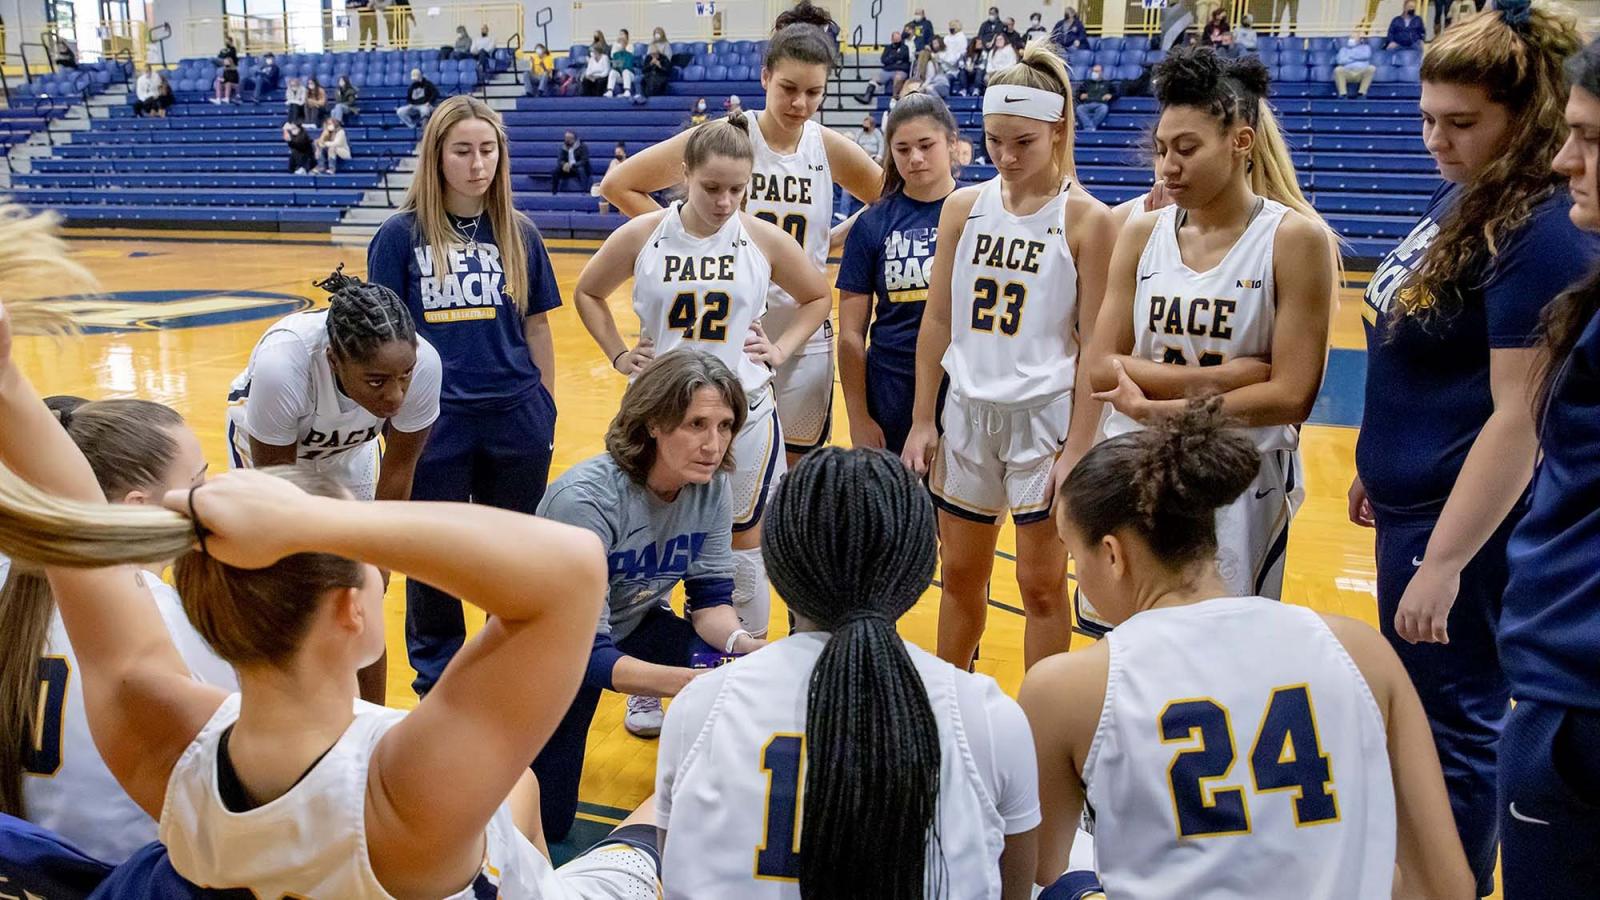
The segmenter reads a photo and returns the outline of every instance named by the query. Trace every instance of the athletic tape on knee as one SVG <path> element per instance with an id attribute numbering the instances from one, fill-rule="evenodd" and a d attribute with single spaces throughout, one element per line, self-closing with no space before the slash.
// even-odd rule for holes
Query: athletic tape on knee
<path id="1" fill-rule="evenodd" d="M 750 632 L 753 637 L 765 638 L 769 629 L 770 609 L 770 590 L 761 550 L 757 548 L 733 550 L 734 568 L 733 605 L 740 618 L 742 628 Z"/>

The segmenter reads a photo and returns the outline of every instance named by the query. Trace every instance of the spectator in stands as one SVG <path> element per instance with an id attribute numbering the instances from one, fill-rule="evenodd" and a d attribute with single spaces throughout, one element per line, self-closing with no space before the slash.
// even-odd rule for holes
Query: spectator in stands
<path id="1" fill-rule="evenodd" d="M 345 0 L 346 11 L 356 19 L 358 27 L 358 49 L 376 49 L 379 41 L 378 34 L 377 16 L 372 4 L 372 0 Z"/>
<path id="2" fill-rule="evenodd" d="M 1279 24 L 1278 34 L 1293 34 L 1297 25 L 1298 11 L 1300 0 L 1274 0 L 1274 7 L 1273 20 Z M 1435 3 L 1436 11 L 1448 4 L 1444 0 Z"/>
<path id="3" fill-rule="evenodd" d="M 729 96 L 724 102 L 723 106 L 726 116 L 731 116 L 744 113 L 741 100 L 739 96 L 735 94 Z"/>
<path id="4" fill-rule="evenodd" d="M 412 81 L 406 96 L 406 103 L 396 109 L 396 113 L 404 125 L 415 128 L 420 128 L 430 115 L 439 97 L 438 89 L 433 83 L 424 77 L 420 69 L 414 68 L 411 73 Z"/>
<path id="5" fill-rule="evenodd" d="M 281 71 L 273 54 L 269 52 L 265 54 L 260 65 L 256 68 L 252 76 L 252 103 L 259 103 L 264 93 L 276 89 L 281 75 Z"/>
<path id="6" fill-rule="evenodd" d="M 897 30 L 891 37 L 890 43 L 883 48 L 880 57 L 880 71 L 868 85 L 865 93 L 858 98 L 863 103 L 870 103 L 877 92 L 886 82 L 890 83 L 890 96 L 897 96 L 900 85 L 909 77 L 911 66 L 911 59 L 904 33 Z"/>
<path id="7" fill-rule="evenodd" d="M 314 141 L 301 123 L 296 121 L 286 121 L 282 127 L 283 138 L 289 150 L 288 172 L 292 174 L 308 174 L 315 168 L 316 164 Z"/>
<path id="8" fill-rule="evenodd" d="M 1029 26 L 1023 34 L 1025 44 L 1039 37 L 1047 36 L 1049 33 L 1049 29 L 1042 25 L 1042 14 L 1038 12 L 1033 12 L 1029 18 Z"/>
<path id="9" fill-rule="evenodd" d="M 58 68 L 73 69 L 78 68 L 77 54 L 69 42 L 58 36 L 56 44 L 55 64 Z"/>
<path id="10" fill-rule="evenodd" d="M 960 93 L 964 96 L 975 96 L 981 94 L 985 84 L 983 63 L 986 51 L 981 43 L 975 39 L 969 42 L 967 50 L 960 61 L 959 73 L 961 80 Z"/>
<path id="11" fill-rule="evenodd" d="M 308 78 L 306 83 L 305 120 L 319 127 L 327 116 L 328 99 L 325 90 L 315 78 Z"/>
<path id="12" fill-rule="evenodd" d="M 1359 29 L 1350 35 L 1344 46 L 1339 49 L 1335 61 L 1334 78 L 1337 95 L 1342 98 L 1347 96 L 1347 83 L 1350 78 L 1359 79 L 1359 98 L 1366 98 L 1377 68 L 1372 62 L 1372 48 L 1366 43 Z"/>
<path id="13" fill-rule="evenodd" d="M 607 90 L 608 95 L 615 96 L 619 84 L 623 90 L 622 97 L 631 98 L 634 75 L 633 67 L 635 62 L 630 32 L 624 29 L 618 32 L 618 39 L 611 49 L 611 71 L 608 77 Z"/>
<path id="14" fill-rule="evenodd" d="M 1214 48 L 1218 56 L 1228 60 L 1236 60 L 1247 54 L 1235 42 L 1234 33 L 1230 31 L 1222 34 L 1218 43 Z"/>
<path id="15" fill-rule="evenodd" d="M 970 40 L 963 30 L 962 24 L 959 20 L 953 19 L 948 23 L 948 34 L 944 39 L 948 52 L 953 54 L 953 61 L 958 62 L 966 53 Z"/>
<path id="16" fill-rule="evenodd" d="M 347 75 L 339 75 L 334 101 L 329 116 L 344 126 L 346 118 L 358 115 L 357 101 L 360 94 Z"/>
<path id="17" fill-rule="evenodd" d="M 1105 120 L 1109 112 L 1109 104 L 1114 101 L 1117 91 L 1116 83 L 1105 79 L 1102 65 L 1096 64 L 1091 67 L 1087 78 L 1079 86 L 1075 109 L 1077 121 L 1081 130 L 1087 132 L 1096 131 Z"/>
<path id="18" fill-rule="evenodd" d="M 1003 25 L 1003 32 L 1006 37 L 1008 42 L 1020 53 L 1021 49 L 1025 46 L 1025 40 L 1021 32 L 1016 29 L 1014 17 L 1005 17 Z"/>
<path id="19" fill-rule="evenodd" d="M 1246 13 L 1232 32 L 1233 42 L 1242 54 L 1252 54 L 1257 52 L 1259 42 L 1257 33 L 1253 26 L 1253 15 Z"/>
<path id="20" fill-rule="evenodd" d="M 914 52 L 919 52 L 929 46 L 936 33 L 935 25 L 927 18 L 924 8 L 916 8 L 911 19 L 905 27 L 910 33 Z"/>
<path id="21" fill-rule="evenodd" d="M 154 111 L 157 117 L 164 118 L 174 103 L 174 97 L 171 86 L 164 74 L 158 74 L 157 95 L 155 101 L 156 107 Z"/>
<path id="22" fill-rule="evenodd" d="M 1216 47 L 1220 45 L 1222 36 L 1230 32 L 1231 28 L 1226 8 L 1220 7 L 1213 9 L 1201 36 L 1201 43 L 1206 46 Z"/>
<path id="23" fill-rule="evenodd" d="M 1386 47 L 1390 50 L 1421 48 L 1426 38 L 1426 26 L 1422 19 L 1416 15 L 1416 0 L 1406 0 L 1402 14 L 1392 19 L 1387 32 Z"/>
<path id="24" fill-rule="evenodd" d="M 225 58 L 214 82 L 214 96 L 210 102 L 216 104 L 237 102 L 240 77 L 236 60 L 232 58 Z"/>
<path id="25" fill-rule="evenodd" d="M 351 154 L 346 131 L 338 119 L 330 119 L 324 124 L 315 144 L 315 158 L 317 165 L 315 172 L 332 175 L 337 173 L 338 160 L 350 160 Z"/>
<path id="26" fill-rule="evenodd" d="M 708 107 L 706 98 L 700 96 L 692 109 L 691 115 L 688 121 L 688 127 L 693 127 L 704 123 L 708 118 Z"/>
<path id="27" fill-rule="evenodd" d="M 285 92 L 285 101 L 287 113 L 286 122 L 304 123 L 306 116 L 307 87 L 297 78 L 290 78 L 287 84 Z"/>
<path id="28" fill-rule="evenodd" d="M 551 195 L 556 194 L 563 183 L 569 180 L 576 180 L 580 183 L 582 192 L 586 193 L 590 191 L 592 184 L 592 172 L 588 146 L 578 139 L 575 133 L 570 130 L 564 133 L 563 144 L 557 151 L 557 165 L 552 175 L 551 186 Z"/>
<path id="29" fill-rule="evenodd" d="M 984 63 L 985 83 L 997 73 L 1017 64 L 1019 59 L 1017 52 L 1003 33 L 996 33 L 992 40 L 992 44 L 986 56 Z"/>
<path id="30" fill-rule="evenodd" d="M 977 37 L 980 44 L 986 48 L 992 47 L 993 37 L 1002 31 L 1004 27 L 998 8 L 991 6 L 988 10 L 987 17 L 979 28 Z"/>
<path id="31" fill-rule="evenodd" d="M 1063 18 L 1054 25 L 1050 37 L 1062 50 L 1087 49 L 1088 39 L 1086 28 L 1076 9 L 1068 6 L 1064 11 Z"/>
<path id="32" fill-rule="evenodd" d="M 546 96 L 550 94 L 551 81 L 554 70 L 552 56 L 546 46 L 542 44 L 536 44 L 528 60 L 528 68 L 522 75 L 527 96 Z"/>
<path id="33" fill-rule="evenodd" d="M 641 80 L 641 92 L 644 97 L 652 97 L 666 94 L 672 70 L 670 55 L 661 52 L 653 43 L 644 62 Z"/>
<path id="34" fill-rule="evenodd" d="M 136 102 L 134 106 L 136 116 L 142 116 L 152 113 L 156 110 L 156 101 L 159 80 L 152 67 L 147 65 L 142 73 L 137 79 L 135 89 Z"/>
<path id="35" fill-rule="evenodd" d="M 471 52 L 478 61 L 481 67 L 487 68 L 490 64 L 495 51 L 493 39 L 490 35 L 490 29 L 486 23 L 480 26 L 480 36 L 472 41 Z"/>
<path id="36" fill-rule="evenodd" d="M 855 143 L 859 146 L 876 162 L 882 162 L 885 147 L 882 131 L 877 128 L 875 120 L 870 114 L 863 118 L 861 129 L 853 139 Z"/>
<path id="37" fill-rule="evenodd" d="M 964 137 L 957 137 L 952 158 L 958 167 L 964 167 L 973 163 L 974 156 L 974 146 L 971 141 Z"/>
<path id="38" fill-rule="evenodd" d="M 673 54 L 671 44 L 663 28 L 659 26 L 653 29 L 652 39 L 648 48 L 648 52 L 658 52 L 670 61 Z"/>
<path id="39" fill-rule="evenodd" d="M 237 65 L 239 56 L 234 39 L 231 34 L 225 34 L 224 39 L 224 45 L 215 58 L 220 66 L 226 61 L 231 59 Z"/>
<path id="40" fill-rule="evenodd" d="M 958 60 L 951 59 L 942 37 L 935 36 L 929 46 L 919 56 L 916 74 L 925 89 L 936 93 L 941 97 L 947 98 L 951 94 L 952 83 L 956 77 Z"/>
<path id="41" fill-rule="evenodd" d="M 473 41 L 465 26 L 460 24 L 456 28 L 456 37 L 450 51 L 450 59 L 457 60 L 471 58 Z"/>
<path id="42" fill-rule="evenodd" d="M 603 32 L 597 30 L 590 45 L 582 83 L 582 96 L 603 96 L 610 81 L 611 67 L 611 46 L 605 39 Z"/>

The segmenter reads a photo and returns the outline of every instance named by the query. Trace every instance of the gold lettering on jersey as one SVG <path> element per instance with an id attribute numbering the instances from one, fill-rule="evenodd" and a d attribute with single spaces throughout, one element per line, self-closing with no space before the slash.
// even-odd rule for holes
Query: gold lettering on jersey
<path id="1" fill-rule="evenodd" d="M 728 254 L 716 257 L 708 256 L 683 256 L 669 255 L 665 257 L 664 263 L 663 282 L 693 282 L 734 281 L 736 256 Z"/>
<path id="2" fill-rule="evenodd" d="M 1039 270 L 1039 260 L 1046 247 L 1044 242 L 1024 238 L 1001 236 L 979 233 L 976 237 L 971 264 L 1036 274 Z"/>
<path id="3" fill-rule="evenodd" d="M 1230 318 L 1237 308 L 1237 301 L 1220 298 L 1196 298 L 1166 297 L 1157 295 L 1151 297 L 1149 329 L 1153 332 L 1171 335 L 1185 335 L 1223 339 L 1233 338 L 1233 328 Z"/>
<path id="4" fill-rule="evenodd" d="M 749 200 L 804 205 L 810 205 L 812 201 L 812 183 L 811 178 L 793 175 L 768 175 L 764 173 L 753 173 Z"/>

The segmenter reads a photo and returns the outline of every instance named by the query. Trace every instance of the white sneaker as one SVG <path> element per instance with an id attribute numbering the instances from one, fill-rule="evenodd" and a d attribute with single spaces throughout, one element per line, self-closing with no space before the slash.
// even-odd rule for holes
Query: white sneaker
<path id="1" fill-rule="evenodd" d="M 663 722 L 663 713 L 660 699 L 655 697 L 630 695 L 627 699 L 627 713 L 625 719 L 625 728 L 632 735 L 643 738 L 651 738 L 659 736 Z"/>

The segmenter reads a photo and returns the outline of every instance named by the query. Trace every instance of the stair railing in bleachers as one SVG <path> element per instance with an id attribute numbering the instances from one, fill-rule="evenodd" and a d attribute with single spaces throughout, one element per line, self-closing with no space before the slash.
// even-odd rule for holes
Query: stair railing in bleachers
<path id="1" fill-rule="evenodd" d="M 394 157 L 391 151 L 386 148 L 381 151 L 380 162 L 380 182 L 385 194 L 385 201 L 388 206 L 393 207 L 389 178 L 394 161 Z"/>
<path id="2" fill-rule="evenodd" d="M 552 49 L 549 45 L 549 26 L 553 19 L 553 7 L 549 6 L 545 6 L 535 12 L 534 22 L 535 26 L 541 28 L 543 35 L 543 40 L 542 42 L 547 49 Z"/>
<path id="3" fill-rule="evenodd" d="M 158 46 L 162 69 L 168 68 L 168 62 L 165 47 L 165 41 L 172 36 L 172 29 L 170 23 L 165 22 L 150 29 L 147 34 L 147 47 L 149 42 L 155 42 Z"/>
<path id="4" fill-rule="evenodd" d="M 879 19 L 883 9 L 883 0 L 872 0 L 869 9 L 873 26 L 873 46 L 880 45 L 881 41 L 879 33 Z"/>
<path id="5" fill-rule="evenodd" d="M 43 131 L 49 147 L 54 151 L 53 136 L 49 126 L 54 112 L 58 106 L 54 98 L 46 94 L 36 97 L 33 104 L 33 114 L 39 118 L 40 108 L 44 107 L 45 113 L 43 117 L 45 124 Z"/>

